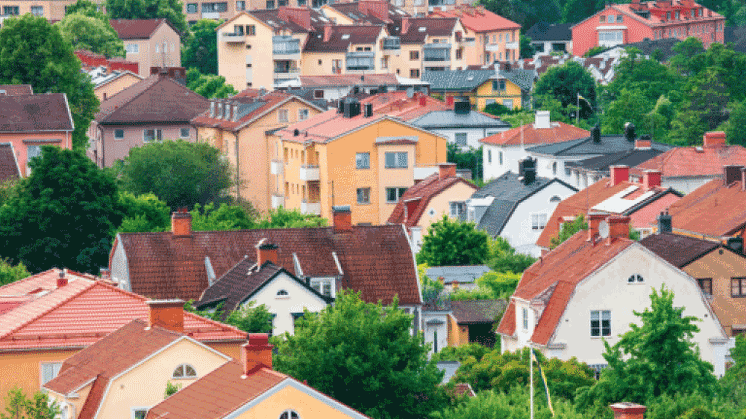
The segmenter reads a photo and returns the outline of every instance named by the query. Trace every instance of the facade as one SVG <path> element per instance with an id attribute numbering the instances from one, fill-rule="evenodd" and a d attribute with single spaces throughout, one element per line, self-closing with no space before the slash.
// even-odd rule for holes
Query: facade
<path id="1" fill-rule="evenodd" d="M 691 0 L 670 0 L 654 2 L 644 2 L 634 0 L 629 4 L 607 4 L 606 8 L 572 27 L 573 41 L 573 55 L 582 56 L 590 49 L 597 46 L 611 47 L 621 44 L 639 42 L 646 38 L 653 40 L 671 38 L 683 40 L 689 37 L 698 37 L 707 48 L 713 42 L 724 43 L 724 35 L 725 17 Z"/>
<path id="2" fill-rule="evenodd" d="M 307 76 L 301 75 L 295 79 L 275 85 L 278 89 L 293 94 L 295 90 L 306 91 L 310 90 L 314 100 L 330 102 L 339 100 L 349 95 L 354 95 L 356 91 L 360 93 L 373 94 L 399 90 L 400 80 L 396 75 L 389 73 L 382 74 L 364 74 L 360 75 L 352 74 L 326 75 Z M 427 89 L 426 85 L 421 88 Z"/>
<path id="3" fill-rule="evenodd" d="M 571 24 L 567 23 L 563 24 L 550 24 L 546 22 L 538 22 L 526 32 L 526 37 L 530 38 L 532 47 L 536 50 L 535 55 L 549 55 L 553 53 L 572 53 L 573 49 Z"/>
<path id="4" fill-rule="evenodd" d="M 395 6 L 416 17 L 423 17 L 437 10 L 442 11 L 447 11 L 452 10 L 461 5 L 466 6 L 472 5 L 475 3 L 470 0 L 391 0 L 391 3 Z"/>
<path id="5" fill-rule="evenodd" d="M 495 323 L 499 322 L 499 317 L 505 310 L 507 303 L 503 300 L 471 300 L 467 301 L 451 301 L 451 314 L 448 321 L 449 334 L 448 339 L 449 346 L 461 346 L 470 343 L 478 343 L 486 346 L 490 348 L 494 347 L 496 340 L 496 335 L 494 331 Z"/>
<path id="6" fill-rule="evenodd" d="M 66 7 L 75 4 L 74 0 L 52 0 L 32 1 L 4 0 L 0 3 L 2 9 L 2 16 L 9 17 L 31 14 L 35 16 L 44 17 L 48 20 L 53 21 L 58 21 L 64 18 Z"/>
<path id="7" fill-rule="evenodd" d="M 530 93 L 533 87 L 534 75 L 533 71 L 527 70 L 502 70 L 482 69 L 474 70 L 435 71 L 428 71 L 424 73 L 422 79 L 430 83 L 431 92 L 440 94 L 446 97 L 467 97 L 475 109 L 483 109 L 487 106 L 495 103 L 500 104 L 510 109 L 530 108 Z"/>
<path id="8" fill-rule="evenodd" d="M 91 81 L 94 85 L 94 93 L 101 103 L 102 102 L 144 79 L 135 73 L 128 71 L 116 71 L 108 72 L 104 67 L 100 67 L 95 70 L 103 70 L 89 73 L 92 76 Z"/>
<path id="9" fill-rule="evenodd" d="M 409 121 L 412 124 L 426 130 L 434 132 L 445 137 L 448 143 L 457 145 L 462 149 L 474 149 L 479 148 L 479 141 L 484 138 L 510 129 L 510 124 L 494 116 L 476 111 L 472 111 L 469 102 L 463 102 L 458 104 L 449 97 L 445 103 L 453 105 L 453 109 L 441 111 L 433 111 Z"/>
<path id="10" fill-rule="evenodd" d="M 181 65 L 181 42 L 180 33 L 165 19 L 152 19 L 148 20 L 140 19 L 129 20 L 119 19 L 113 19 L 109 22 L 124 43 L 126 53 L 125 60 L 137 62 L 139 66 L 139 76 L 144 77 L 149 77 L 151 67 L 177 67 Z"/>
<path id="11" fill-rule="evenodd" d="M 399 42 L 399 50 L 392 49 L 392 54 L 389 60 L 391 71 L 404 77 L 419 78 L 427 71 L 440 71 L 456 69 L 464 69 L 468 65 L 466 59 L 468 50 L 474 47 L 474 39 L 465 37 L 465 29 L 458 18 L 418 18 L 402 17 L 387 26 L 390 37 L 397 37 Z"/>

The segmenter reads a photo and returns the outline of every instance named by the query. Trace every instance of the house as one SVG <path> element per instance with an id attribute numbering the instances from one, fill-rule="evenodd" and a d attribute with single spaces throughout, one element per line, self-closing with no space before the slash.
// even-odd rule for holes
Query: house
<path id="1" fill-rule="evenodd" d="M 329 101 L 336 101 L 356 92 L 371 94 L 381 93 L 398 90 L 399 80 L 396 75 L 389 73 L 381 74 L 367 74 L 359 75 L 353 74 L 321 75 L 309 76 L 301 75 L 296 78 L 277 85 L 278 90 L 286 91 L 293 94 L 293 89 L 308 89 L 313 90 L 313 99 Z"/>
<path id="2" fill-rule="evenodd" d="M 691 37 L 699 38 L 706 47 L 715 42 L 724 44 L 724 35 L 725 17 L 691 0 L 671 0 L 652 2 L 645 2 L 638 0 L 632 0 L 631 4 L 607 4 L 603 10 L 572 26 L 573 54 L 581 57 L 590 49 L 598 46 L 607 47 L 638 42 L 648 38 L 653 40 L 669 38 L 684 39 Z"/>
<path id="3" fill-rule="evenodd" d="M 234 194 L 240 199 L 247 200 L 260 211 L 265 212 L 272 208 L 272 195 L 282 190 L 282 183 L 276 183 L 276 177 L 270 175 L 271 169 L 277 169 L 277 161 L 271 161 L 277 154 L 275 139 L 270 135 L 273 131 L 312 117 L 322 112 L 320 107 L 294 95 L 282 92 L 269 92 L 253 89 L 248 89 L 230 98 L 210 100 L 209 110 L 205 108 L 191 119 L 191 125 L 195 128 L 197 141 L 208 143 L 221 150 L 233 168 L 237 186 Z"/>
<path id="4" fill-rule="evenodd" d="M 517 252 L 539 257 L 542 249 L 535 243 L 547 225 L 548 219 L 560 202 L 576 193 L 577 189 L 556 178 L 536 177 L 535 161 L 529 158 L 521 162 L 520 173 L 507 172 L 496 178 L 474 193 L 466 203 L 468 214 L 468 220 L 476 223 L 478 229 L 484 230 L 492 237 L 502 236 Z"/>
<path id="5" fill-rule="evenodd" d="M 449 346 L 459 346 L 471 343 L 478 343 L 486 346 L 490 348 L 494 347 L 496 340 L 496 336 L 494 331 L 494 327 L 505 310 L 507 303 L 503 300 L 467 300 L 463 301 L 451 301 L 452 314 L 449 318 L 448 326 L 449 330 L 448 341 Z"/>
<path id="6" fill-rule="evenodd" d="M 422 237 L 426 234 L 431 224 L 440 220 L 445 214 L 454 219 L 465 220 L 466 216 L 465 201 L 477 190 L 476 186 L 456 175 L 456 165 L 452 163 L 441 163 L 439 167 L 439 172 L 428 177 L 412 186 L 403 193 L 391 187 L 387 192 L 387 200 L 396 201 L 396 205 L 388 219 L 388 224 L 404 224 L 408 231 L 410 239 L 416 254 L 418 252 L 422 243 Z"/>
<path id="7" fill-rule="evenodd" d="M 743 253 L 743 239 L 731 240 L 726 244 L 714 241 L 670 233 L 671 215 L 664 214 L 659 217 L 658 233 L 645 238 L 639 243 L 660 257 L 695 278 L 702 290 L 709 299 L 712 308 L 720 323 L 730 337 L 746 333 L 746 303 L 742 297 L 746 295 L 746 262 L 746 258 Z"/>
<path id="8" fill-rule="evenodd" d="M 431 92 L 439 94 L 445 97 L 466 97 L 476 109 L 483 109 L 487 106 L 495 103 L 500 104 L 510 109 L 530 108 L 530 95 L 535 77 L 533 71 L 516 69 L 512 70 L 470 69 L 468 70 L 430 71 L 423 73 L 422 79 L 430 83 Z"/>
<path id="9" fill-rule="evenodd" d="M 59 373 L 63 361 L 135 319 L 147 319 L 150 315 L 148 299 L 113 286 L 109 280 L 58 269 L 52 269 L 0 287 L 0 377 L 0 394 L 7 394 L 11 388 L 18 387 L 28 394 L 35 392 Z M 183 333 L 219 352 L 231 357 L 240 357 L 240 345 L 246 341 L 246 334 L 238 329 L 189 313 L 183 313 Z M 179 304 L 169 304 L 167 308 L 168 313 L 175 315 L 183 311 Z M 0 403 L 0 407 L 4 407 L 4 398 Z M 163 388 L 156 392 L 162 394 Z"/>
<path id="10" fill-rule="evenodd" d="M 746 166 L 746 148 L 739 145 L 726 145 L 725 132 L 709 132 L 704 135 L 703 145 L 694 147 L 679 147 L 673 148 L 651 159 L 636 165 L 631 165 L 630 176 L 634 179 L 639 179 L 645 170 L 656 170 L 662 173 L 662 186 L 673 188 L 685 194 L 689 193 L 702 186 L 713 179 L 723 179 L 723 166 L 734 165 Z"/>
<path id="11" fill-rule="evenodd" d="M 593 56 L 603 58 L 614 58 L 619 59 L 627 56 L 626 48 L 634 48 L 640 51 L 641 56 L 658 60 L 661 62 L 667 62 L 678 53 L 673 48 L 682 41 L 675 38 L 668 38 L 653 40 L 646 38 L 641 41 L 617 45 Z"/>
<path id="12" fill-rule="evenodd" d="M 226 315 L 251 304 L 264 305 L 273 316 L 273 326 L 272 335 L 293 334 L 296 320 L 304 316 L 304 311 L 319 312 L 334 300 L 331 284 L 316 282 L 312 285 L 308 282 L 297 277 L 278 265 L 278 249 L 276 245 L 261 242 L 257 246 L 256 259 L 246 256 L 207 288 L 195 304 L 198 310 L 214 310 L 219 304 Z"/>
<path id="13" fill-rule="evenodd" d="M 193 142 L 197 139 L 196 132 L 189 123 L 192 119 L 209 108 L 209 101 L 163 73 L 159 73 L 142 80 L 118 93 L 102 103 L 89 129 L 91 144 L 87 154 L 100 167 L 109 167 L 116 161 L 127 157 L 131 148 L 166 139 L 182 139 Z"/>
<path id="14" fill-rule="evenodd" d="M 633 313 L 642 311 L 650 306 L 650 295 L 664 286 L 674 294 L 674 307 L 684 307 L 683 316 L 693 316 L 701 320 L 692 340 L 698 346 L 701 358 L 714 365 L 714 374 L 719 377 L 725 373 L 725 358 L 729 341 L 728 336 L 718 321 L 710 304 L 695 278 L 666 261 L 641 244 L 628 238 L 631 217 L 590 213 L 588 231 L 580 231 L 543 257 L 524 272 L 497 330 L 501 337 L 501 351 L 514 351 L 531 345 L 546 356 L 567 360 L 574 357 L 597 370 L 604 368 L 607 363 L 603 356 L 606 344 L 614 345 L 622 334 L 630 329 L 629 324 L 640 324 L 640 319 Z"/>
<path id="15" fill-rule="evenodd" d="M 429 0 L 425 1 L 421 0 L 392 0 L 393 4 L 415 17 L 423 17 L 436 10 L 445 11 L 451 10 L 459 6 L 465 6 L 473 4 L 471 1 L 465 0 Z"/>
<path id="16" fill-rule="evenodd" d="M 549 55 L 553 53 L 572 53 L 573 49 L 571 23 L 558 24 L 560 23 L 551 24 L 543 21 L 535 24 L 526 32 L 525 36 L 531 39 L 531 45 L 536 51 L 535 55 Z"/>
<path id="17" fill-rule="evenodd" d="M 652 233 L 657 225 L 656 218 L 658 214 L 676 203 L 682 195 L 671 188 L 663 188 L 660 183 L 660 172 L 650 171 L 645 173 L 641 182 L 634 182 L 629 180 L 629 168 L 625 166 L 611 166 L 610 171 L 610 177 L 602 179 L 569 197 L 558 204 L 536 242 L 539 247 L 546 249 L 551 248 L 551 239 L 559 234 L 562 224 L 573 221 L 579 214 L 587 214 L 592 211 L 611 215 L 630 216 L 632 228 L 641 233 L 643 237 Z"/>
<path id="18" fill-rule="evenodd" d="M 29 85 L 21 85 L 15 86 L 5 85 L 0 87 L 0 100 L 0 132 L 0 143 L 10 143 L 21 174 L 25 177 L 31 173 L 27 163 L 33 158 L 41 155 L 41 147 L 45 145 L 57 146 L 66 149 L 73 149 L 72 136 L 74 125 L 66 93 L 31 94 Z"/>
<path id="19" fill-rule="evenodd" d="M 368 417 L 295 379 L 272 369 L 272 354 L 273 346 L 268 343 L 267 334 L 251 334 L 239 360 L 232 360 L 202 377 L 190 385 L 152 407 L 143 418 L 152 419 L 234 418 L 239 419 L 259 418 L 304 419 L 338 418 L 369 419 Z"/>
<path id="20" fill-rule="evenodd" d="M 428 278 L 441 282 L 445 286 L 442 292 L 447 293 L 457 289 L 471 290 L 477 287 L 476 280 L 491 270 L 487 265 L 473 265 L 471 266 L 445 266 L 431 267 L 427 268 L 425 272 Z"/>
<path id="21" fill-rule="evenodd" d="M 461 149 L 479 149 L 479 141 L 484 138 L 510 129 L 510 124 L 496 117 L 485 113 L 471 110 L 469 101 L 455 101 L 452 97 L 448 97 L 445 102 L 450 109 L 438 111 L 433 111 L 419 117 L 409 120 L 410 123 L 423 129 L 445 136 L 449 144 L 455 144 Z"/>
<path id="22" fill-rule="evenodd" d="M 488 180 L 496 178 L 509 171 L 519 173 L 519 163 L 530 155 L 526 149 L 533 146 L 558 143 L 586 138 L 590 135 L 589 131 L 561 122 L 551 122 L 549 111 L 537 111 L 534 122 L 517 127 L 507 131 L 498 133 L 483 139 L 479 141 L 483 146 L 483 179 Z M 556 175 L 540 172 L 538 176 L 549 177 L 556 177 Z"/>
<path id="23" fill-rule="evenodd" d="M 375 25 L 388 24 L 403 17 L 412 17 L 411 15 L 392 3 L 384 0 L 364 0 L 360 1 L 340 2 L 329 2 L 318 9 L 334 24 L 339 25 Z"/>
<path id="24" fill-rule="evenodd" d="M 137 74 L 127 70 L 121 71 L 118 70 L 110 71 L 105 67 L 101 66 L 88 71 L 88 73 L 94 86 L 94 93 L 101 103 L 102 102 L 142 80 L 143 78 Z"/>
<path id="25" fill-rule="evenodd" d="M 0 184 L 10 181 L 13 181 L 21 178 L 22 174 L 13 145 L 12 143 L 0 143 Z"/>
<path id="26" fill-rule="evenodd" d="M 152 301 L 149 305 L 151 312 L 148 320 L 135 319 L 65 360 L 62 364 L 57 376 L 43 385 L 43 389 L 60 408 L 62 417 L 77 418 L 144 417 L 148 409 L 162 401 L 168 383 L 185 388 L 214 370 L 231 361 L 231 357 L 217 351 L 183 333 L 183 313 L 174 315 L 168 312 L 175 303 L 170 302 Z"/>
<path id="27" fill-rule="evenodd" d="M 453 9 L 444 11 L 436 9 L 429 15 L 430 17 L 459 18 L 465 30 L 464 39 L 474 38 L 475 42 L 474 47 L 466 49 L 466 65 L 480 65 L 487 64 L 497 61 L 514 61 L 520 59 L 520 50 L 519 35 L 521 26 L 517 23 L 491 12 L 480 5 L 458 5 Z"/>
<path id="28" fill-rule="evenodd" d="M 34 16 L 43 17 L 52 22 L 57 22 L 64 18 L 67 6 L 75 4 L 74 0 L 51 1 L 19 1 L 5 0 L 0 3 L 2 7 L 2 17 L 0 21 L 17 16 L 21 16 L 26 14 L 30 14 Z"/>
<path id="29" fill-rule="evenodd" d="M 615 70 L 620 60 L 619 58 L 614 56 L 608 57 L 603 56 L 585 57 L 572 56 L 568 53 L 563 54 L 557 53 L 550 55 L 544 55 L 538 54 L 533 57 L 520 60 L 516 63 L 515 67 L 519 69 L 530 70 L 535 71 L 536 77 L 540 77 L 550 68 L 558 65 L 562 65 L 571 60 L 578 63 L 589 72 L 596 82 L 602 85 L 606 85 L 614 79 L 615 75 Z"/>
<path id="30" fill-rule="evenodd" d="M 465 29 L 458 18 L 412 17 L 402 16 L 387 26 L 393 48 L 396 42 L 394 37 L 398 38 L 398 48 L 390 49 L 392 53 L 388 60 L 389 68 L 398 75 L 411 78 L 419 78 L 427 71 L 438 71 L 464 69 L 468 65 L 466 59 L 469 49 L 475 48 L 474 39 L 465 37 Z"/>
<path id="31" fill-rule="evenodd" d="M 181 65 L 181 35 L 166 18 L 159 19 L 111 19 L 110 24 L 124 44 L 126 53 L 125 60 L 137 62 L 139 66 L 139 76 L 148 78 L 151 67 L 177 67 Z"/>

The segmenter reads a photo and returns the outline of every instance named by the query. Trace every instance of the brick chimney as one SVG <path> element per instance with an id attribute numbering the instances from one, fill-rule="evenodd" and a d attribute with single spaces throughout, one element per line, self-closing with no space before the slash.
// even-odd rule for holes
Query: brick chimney
<path id="1" fill-rule="evenodd" d="M 172 234 L 175 236 L 191 236 L 191 214 L 187 210 L 187 208 L 183 207 L 177 211 L 172 214 Z"/>
<path id="2" fill-rule="evenodd" d="M 324 25 L 323 30 L 323 42 L 329 42 L 330 39 L 332 34 L 332 26 L 330 25 Z"/>
<path id="3" fill-rule="evenodd" d="M 599 234 L 599 226 L 600 222 L 607 218 L 607 214 L 599 213 L 588 213 L 588 227 L 589 225 L 588 234 L 588 239 L 586 240 L 593 242 Z"/>
<path id="4" fill-rule="evenodd" d="M 184 333 L 184 301 L 179 299 L 173 300 L 151 300 L 146 302 L 149 307 L 149 315 L 148 324 L 150 327 L 157 326 L 179 333 Z"/>
<path id="5" fill-rule="evenodd" d="M 652 140 L 648 138 L 640 138 L 635 140 L 634 150 L 647 150 L 651 149 L 652 145 Z"/>
<path id="6" fill-rule="evenodd" d="M 614 413 L 614 419 L 643 419 L 646 408 L 645 406 L 633 403 L 627 402 L 622 402 L 610 405 L 610 407 Z"/>
<path id="7" fill-rule="evenodd" d="M 66 286 L 68 283 L 68 279 L 66 275 L 67 273 L 67 269 L 60 270 L 56 283 L 58 289 L 59 288 Z"/>
<path id="8" fill-rule="evenodd" d="M 246 375 L 257 367 L 262 366 L 272 369 L 272 353 L 273 345 L 270 345 L 268 341 L 268 334 L 264 333 L 251 333 L 248 337 L 248 342 L 242 346 L 241 359 L 244 369 L 244 375 Z"/>
<path id="9" fill-rule="evenodd" d="M 645 189 L 648 190 L 652 188 L 661 186 L 662 172 L 655 170 L 645 170 L 643 176 L 643 184 Z"/>
<path id="10" fill-rule="evenodd" d="M 613 239 L 622 238 L 629 238 L 630 216 L 618 216 L 609 216 L 606 220 L 609 226 L 609 234 L 606 243 L 608 245 L 612 243 Z"/>
<path id="11" fill-rule="evenodd" d="M 743 178 L 742 172 L 743 166 L 737 165 L 727 165 L 723 167 L 724 184 L 727 186 L 735 182 L 742 181 L 742 176 Z"/>
<path id="12" fill-rule="evenodd" d="M 265 243 L 266 239 L 262 239 L 256 246 L 257 252 L 257 266 L 262 266 L 266 262 L 271 262 L 276 265 L 278 265 L 278 246 L 270 243 Z"/>
<path id="13" fill-rule="evenodd" d="M 715 132 L 706 132 L 703 137 L 703 147 L 714 147 L 726 145 L 726 136 L 725 132 L 721 131 Z"/>
<path id="14" fill-rule="evenodd" d="M 610 186 L 615 186 L 623 182 L 627 182 L 629 179 L 629 167 L 624 165 L 614 165 L 610 167 Z"/>
<path id="15" fill-rule="evenodd" d="M 456 176 L 456 163 L 441 163 L 438 165 L 439 169 L 439 178 L 440 180 Z"/>
<path id="16" fill-rule="evenodd" d="M 333 231 L 336 233 L 348 232 L 352 231 L 351 211 L 350 206 L 332 206 L 333 220 Z"/>

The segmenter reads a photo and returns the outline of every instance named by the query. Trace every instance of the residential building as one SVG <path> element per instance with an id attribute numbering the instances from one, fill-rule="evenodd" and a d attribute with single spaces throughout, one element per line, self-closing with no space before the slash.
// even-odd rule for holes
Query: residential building
<path id="1" fill-rule="evenodd" d="M 403 17 L 412 17 L 411 15 L 393 4 L 383 0 L 359 0 L 347 2 L 331 2 L 320 7 L 320 11 L 334 24 L 339 25 L 374 25 L 389 24 L 401 19 Z"/>
<path id="2" fill-rule="evenodd" d="M 519 41 L 521 25 L 487 10 L 481 5 L 459 5 L 452 9 L 445 11 L 434 9 L 429 17 L 458 18 L 465 29 L 463 36 L 465 40 L 474 39 L 474 45 L 470 48 L 465 48 L 466 60 L 466 65 L 481 65 L 496 62 L 509 62 L 518 60 L 520 56 L 520 45 Z"/>
<path id="3" fill-rule="evenodd" d="M 272 354 L 273 346 L 268 343 L 267 334 L 251 334 L 239 360 L 232 360 L 206 375 L 190 385 L 152 407 L 143 418 L 152 419 L 234 418 L 239 419 L 259 418 L 304 419 L 344 418 L 359 419 L 369 419 L 368 417 L 295 379 L 272 369 Z"/>
<path id="4" fill-rule="evenodd" d="M 607 363 L 603 356 L 606 344 L 614 345 L 633 323 L 640 325 L 640 318 L 633 313 L 642 311 L 650 306 L 650 295 L 663 287 L 673 293 L 674 307 L 684 307 L 684 316 L 693 316 L 701 320 L 692 340 L 697 345 L 702 359 L 714 365 L 714 374 L 719 377 L 724 374 L 729 342 L 728 336 L 718 321 L 710 304 L 695 278 L 664 260 L 641 244 L 628 238 L 630 218 L 626 216 L 612 216 L 591 213 L 589 217 L 589 229 L 578 232 L 525 271 L 513 295 L 497 330 L 501 337 L 501 351 L 514 351 L 531 345 L 546 356 L 567 360 L 573 357 L 600 371 Z"/>
<path id="5" fill-rule="evenodd" d="M 486 346 L 490 348 L 494 347 L 496 340 L 496 335 L 494 331 L 495 323 L 499 322 L 499 317 L 505 310 L 507 304 L 505 300 L 470 300 L 468 301 L 451 301 L 451 307 L 452 313 L 449 317 L 448 322 L 448 342 L 449 346 L 461 346 L 470 343 L 478 343 Z"/>
<path id="6" fill-rule="evenodd" d="M 611 166 L 610 171 L 610 177 L 602 179 L 583 189 L 559 203 L 549 219 L 536 243 L 540 247 L 547 250 L 551 247 L 551 239 L 559 234 L 562 224 L 573 221 L 578 215 L 596 212 L 610 215 L 629 216 L 631 220 L 631 226 L 644 237 L 652 233 L 657 225 L 656 216 L 680 200 L 682 195 L 671 188 L 662 188 L 660 182 L 660 172 L 649 171 L 645 173 L 641 182 L 633 182 L 629 180 L 629 168 L 625 166 Z"/>
<path id="7" fill-rule="evenodd" d="M 656 170 L 662 173 L 662 186 L 671 187 L 685 194 L 689 193 L 702 186 L 711 180 L 723 178 L 723 167 L 729 165 L 746 166 L 746 148 L 739 145 L 726 145 L 726 137 L 724 132 L 709 132 L 704 135 L 703 146 L 673 148 L 651 159 L 636 165 L 631 165 L 630 176 L 634 179 L 639 179 L 645 170 Z"/>
<path id="8" fill-rule="evenodd" d="M 466 200 L 479 188 L 456 175 L 456 165 L 452 163 L 441 163 L 439 167 L 439 172 L 431 175 L 405 190 L 401 188 L 387 188 L 386 195 L 387 202 L 396 202 L 394 209 L 388 219 L 388 224 L 403 224 L 407 229 L 415 253 L 419 252 L 422 242 L 422 237 L 427 234 L 430 225 L 440 220 L 445 216 L 458 220 L 466 220 Z"/>
<path id="9" fill-rule="evenodd" d="M 562 65 L 571 60 L 583 66 L 599 84 L 606 85 L 614 79 L 616 66 L 619 64 L 620 59 L 613 55 L 609 57 L 601 56 L 588 57 L 590 58 L 573 56 L 568 53 L 562 55 L 556 53 L 552 55 L 536 55 L 532 58 L 522 59 L 516 63 L 516 68 L 535 71 L 536 77 L 540 77 L 550 68 L 558 65 Z"/>
<path id="10" fill-rule="evenodd" d="M 669 38 L 685 39 L 689 37 L 699 38 L 706 48 L 713 42 L 724 43 L 724 35 L 725 17 L 691 0 L 671 0 L 652 2 L 634 0 L 629 4 L 607 4 L 603 10 L 580 22 L 572 27 L 573 41 L 573 55 L 582 56 L 590 49 L 597 46 L 610 47 L 621 44 L 627 44 L 641 41 L 646 38 L 655 40 Z"/>
<path id="11" fill-rule="evenodd" d="M 270 161 L 277 155 L 275 139 L 270 135 L 273 131 L 312 117 L 323 111 L 318 106 L 296 96 L 282 92 L 267 92 L 254 89 L 248 89 L 231 98 L 211 100 L 209 110 L 194 117 L 191 122 L 196 131 L 197 141 L 208 143 L 222 151 L 234 170 L 236 189 L 233 193 L 239 198 L 250 202 L 260 211 L 265 212 L 272 208 L 272 194 L 283 185 L 276 183 L 276 177 L 270 175 L 271 171 L 282 167 Z"/>
<path id="12" fill-rule="evenodd" d="M 673 48 L 682 41 L 676 38 L 666 38 L 653 40 L 646 38 L 641 41 L 627 44 L 621 44 L 610 48 L 593 56 L 601 58 L 611 58 L 620 59 L 627 56 L 626 49 L 631 47 L 639 50 L 642 57 L 655 59 L 661 62 L 669 62 L 670 59 L 678 53 Z"/>
<path id="13" fill-rule="evenodd" d="M 91 144 L 87 154 L 100 167 L 110 167 L 115 161 L 124 159 L 128 156 L 130 149 L 155 141 L 170 139 L 181 139 L 192 142 L 197 140 L 196 130 L 190 125 L 190 121 L 209 108 L 209 101 L 163 73 L 159 73 L 142 80 L 118 93 L 102 103 L 89 129 Z"/>
<path id="14" fill-rule="evenodd" d="M 177 67 L 181 65 L 181 34 L 171 24 L 167 19 L 134 19 L 130 20 L 118 19 L 111 19 L 110 23 L 124 44 L 126 54 L 125 60 L 137 62 L 139 66 L 139 75 L 143 77 L 149 77 L 151 67 Z"/>
<path id="15" fill-rule="evenodd" d="M 423 74 L 422 79 L 430 83 L 431 92 L 440 94 L 446 97 L 466 97 L 476 109 L 483 109 L 487 106 L 495 103 L 500 104 L 510 109 L 530 108 L 530 93 L 533 87 L 534 73 L 529 70 L 502 70 L 482 69 L 476 70 L 471 69 L 467 70 L 435 71 L 428 71 Z"/>
<path id="16" fill-rule="evenodd" d="M 396 45 L 387 43 L 386 39 L 391 39 L 385 25 L 326 25 L 310 35 L 303 49 L 302 75 L 355 74 L 359 75 L 392 72 L 391 61 L 393 55 L 397 50 Z"/>
<path id="17" fill-rule="evenodd" d="M 0 126 L 0 143 L 10 143 L 15 154 L 15 159 L 23 176 L 27 176 L 31 170 L 27 163 L 32 159 L 41 155 L 41 147 L 45 145 L 52 145 L 67 149 L 72 149 L 72 133 L 74 129 L 74 124 L 66 94 L 62 93 L 30 94 L 31 87 L 27 85 L 0 85 L 0 102 L 0 118 L 4 121 Z"/>
<path id="18" fill-rule="evenodd" d="M 466 50 L 474 47 L 474 39 L 469 39 L 464 36 L 465 30 L 459 19 L 455 18 L 418 18 L 402 17 L 387 26 L 390 37 L 398 37 L 399 43 L 399 50 L 391 49 L 393 53 L 390 57 L 390 67 L 393 72 L 404 77 L 419 78 L 427 71 L 440 71 L 464 68 L 468 65 L 466 59 Z"/>
<path id="19" fill-rule="evenodd" d="M 446 11 L 452 10 L 458 6 L 464 5 L 464 6 L 473 4 L 473 2 L 466 0 L 391 0 L 391 3 L 395 6 L 416 17 L 423 17 L 435 11 L 435 10 Z"/>
<path id="20" fill-rule="evenodd" d="M 562 24 L 558 23 L 551 24 L 547 22 L 542 21 L 536 23 L 526 32 L 525 36 L 531 39 L 531 45 L 535 50 L 535 55 L 549 55 L 553 53 L 572 53 L 573 49 L 571 23 L 566 23 Z"/>
<path id="21" fill-rule="evenodd" d="M 484 230 L 492 237 L 504 237 L 516 251 L 537 257 L 541 255 L 541 248 L 535 244 L 546 226 L 549 218 L 560 202 L 576 193 L 577 189 L 556 178 L 545 178 L 536 176 L 535 160 L 528 158 L 522 162 L 519 173 L 507 172 L 490 182 L 474 193 L 466 203 L 469 221 L 475 222 L 478 229 Z"/>
<path id="22" fill-rule="evenodd" d="M 50 21 L 58 21 L 64 18 L 67 7 L 75 3 L 73 0 L 52 0 L 30 1 L 8 0 L 1 0 L 0 7 L 2 7 L 2 19 L 28 14 L 40 17 L 44 17 Z"/>
<path id="23" fill-rule="evenodd" d="M 150 315 L 148 320 L 135 319 L 65 360 L 60 367 L 59 375 L 43 385 L 43 389 L 58 405 L 62 417 L 77 418 L 144 417 L 149 409 L 163 400 L 163 393 L 169 384 L 185 388 L 214 370 L 231 361 L 231 357 L 217 351 L 185 334 L 183 330 L 183 311 L 174 313 L 169 310 L 179 309 L 184 301 L 150 301 Z"/>
<path id="24" fill-rule="evenodd" d="M 311 90 L 313 99 L 328 101 L 337 101 L 349 95 L 362 94 L 374 94 L 400 90 L 400 86 L 404 88 L 411 88 L 418 91 L 428 91 L 426 83 L 407 84 L 408 80 L 399 77 L 391 73 L 365 74 L 360 75 L 352 74 L 322 75 L 309 76 L 301 75 L 294 79 L 276 84 L 277 89 L 293 94 L 295 90 Z"/>
<path id="25" fill-rule="evenodd" d="M 91 77 L 91 81 L 94 85 L 94 93 L 101 103 L 102 102 L 144 79 L 137 74 L 129 71 L 115 71 L 109 72 L 103 67 L 99 67 L 90 72 Z"/>
<path id="26" fill-rule="evenodd" d="M 477 287 L 476 280 L 491 270 L 487 265 L 468 265 L 466 266 L 440 266 L 427 268 L 425 272 L 428 278 L 441 282 L 444 286 L 443 293 L 448 293 L 458 289 L 471 290 Z"/>
<path id="27" fill-rule="evenodd" d="M 496 178 L 509 171 L 519 173 L 519 162 L 529 156 L 527 148 L 538 145 L 560 143 L 568 141 L 586 138 L 590 135 L 589 131 L 561 122 L 551 122 L 549 111 L 537 111 L 534 122 L 499 133 L 480 140 L 483 147 L 483 179 L 487 181 Z M 536 175 L 549 178 L 558 177 L 554 173 L 545 174 L 542 170 Z"/>
<path id="28" fill-rule="evenodd" d="M 14 387 L 22 389 L 27 395 L 40 390 L 42 386 L 58 375 L 63 361 L 135 319 L 149 319 L 150 311 L 147 298 L 116 288 L 108 279 L 57 269 L 52 269 L 4 286 L 0 287 L 0 374 L 0 393 L 6 394 Z M 185 334 L 219 352 L 231 357 L 240 357 L 240 345 L 246 341 L 246 333 L 232 327 L 187 312 L 183 314 L 183 329 Z M 182 313 L 181 306 L 177 305 L 168 309 L 171 314 Z M 121 353 L 115 353 L 115 358 L 120 359 Z M 0 407 L 5 407 L 3 398 Z"/>
<path id="29" fill-rule="evenodd" d="M 22 174 L 13 145 L 12 143 L 0 143 L 0 184 L 10 181 L 14 181 L 21 178 Z"/>

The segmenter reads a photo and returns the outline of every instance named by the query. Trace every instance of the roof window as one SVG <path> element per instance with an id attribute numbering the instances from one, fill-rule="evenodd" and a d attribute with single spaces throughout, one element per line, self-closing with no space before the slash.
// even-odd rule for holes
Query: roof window
<path id="1" fill-rule="evenodd" d="M 426 30 L 426 28 L 424 27 L 420 27 L 418 28 L 419 32 L 425 32 Z"/>
<path id="2" fill-rule="evenodd" d="M 350 38 L 350 35 L 348 34 L 343 34 L 341 38 L 341 39 L 346 40 Z"/>

